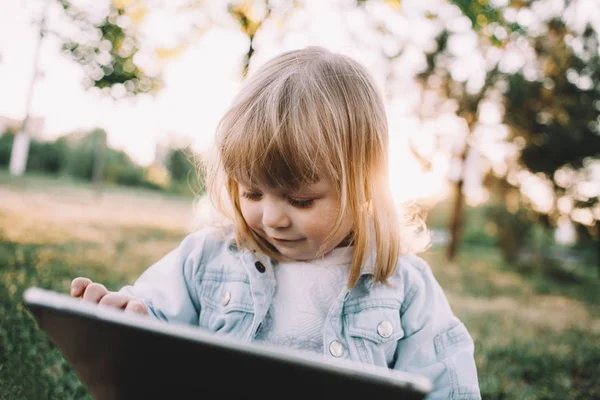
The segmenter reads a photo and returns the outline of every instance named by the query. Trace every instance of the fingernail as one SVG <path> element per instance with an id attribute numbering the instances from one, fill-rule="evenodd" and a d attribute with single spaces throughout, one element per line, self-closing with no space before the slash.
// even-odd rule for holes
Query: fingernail
<path id="1" fill-rule="evenodd" d="M 73 296 L 74 296 L 77 290 L 76 291 L 76 287 L 72 287 L 70 291 L 70 295 Z"/>

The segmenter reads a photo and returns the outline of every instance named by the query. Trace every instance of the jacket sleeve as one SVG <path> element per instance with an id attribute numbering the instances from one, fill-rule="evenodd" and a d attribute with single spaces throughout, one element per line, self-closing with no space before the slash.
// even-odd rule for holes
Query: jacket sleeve
<path id="1" fill-rule="evenodd" d="M 474 343 L 465 326 L 453 313 L 442 289 L 434 277 L 428 265 L 421 259 L 415 256 L 409 256 L 408 263 L 401 263 L 401 267 L 406 269 L 402 272 L 405 288 L 405 297 L 401 310 L 401 322 L 405 336 L 399 340 L 396 352 L 394 369 L 416 373 L 429 378 L 433 385 L 433 391 L 428 395 L 427 400 L 440 399 L 481 399 L 474 356 Z"/>
<path id="2" fill-rule="evenodd" d="M 125 294 L 136 297 L 143 300 L 149 311 L 150 316 L 163 321 L 197 325 L 200 311 L 200 304 L 195 286 L 202 264 L 202 256 L 206 235 L 203 231 L 189 235 L 184 239 L 180 245 L 146 270 L 133 284 L 121 288 L 119 292 Z"/>

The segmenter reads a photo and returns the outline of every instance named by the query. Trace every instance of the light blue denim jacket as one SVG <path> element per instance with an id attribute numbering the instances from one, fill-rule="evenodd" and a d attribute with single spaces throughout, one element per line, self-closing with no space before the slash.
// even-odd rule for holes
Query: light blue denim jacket
<path id="1" fill-rule="evenodd" d="M 364 264 L 358 286 L 341 292 L 330 310 L 323 327 L 323 356 L 331 358 L 336 357 L 418 374 L 427 377 L 435 388 L 427 399 L 480 399 L 473 341 L 466 328 L 453 313 L 442 290 L 427 264 L 416 255 L 402 256 L 395 273 L 389 280 L 389 286 L 374 282 L 372 258 Z M 236 248 L 233 236 L 217 229 L 208 228 L 190 235 L 182 241 L 181 245 L 145 271 L 133 285 L 124 287 L 121 292 L 141 298 L 145 301 L 152 316 L 160 320 L 195 325 L 215 333 L 227 335 L 251 342 L 259 330 L 273 299 L 276 283 L 273 271 L 273 263 L 264 257 L 258 258 L 251 251 Z"/>

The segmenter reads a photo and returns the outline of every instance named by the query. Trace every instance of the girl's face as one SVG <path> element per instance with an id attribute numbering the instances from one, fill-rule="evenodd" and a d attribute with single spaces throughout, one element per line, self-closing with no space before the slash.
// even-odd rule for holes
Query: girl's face
<path id="1" fill-rule="evenodd" d="M 339 198 L 332 184 L 326 180 L 321 180 L 315 184 L 293 191 L 287 191 L 262 185 L 254 186 L 238 183 L 240 196 L 239 200 L 242 214 L 249 227 L 258 235 L 269 243 L 285 257 L 295 260 L 312 260 L 316 258 L 318 250 L 333 228 L 339 207 Z M 325 251 L 330 251 L 344 240 L 349 234 L 352 228 L 352 219 L 350 213 L 346 213 L 339 230 L 335 233 L 333 245 Z"/>

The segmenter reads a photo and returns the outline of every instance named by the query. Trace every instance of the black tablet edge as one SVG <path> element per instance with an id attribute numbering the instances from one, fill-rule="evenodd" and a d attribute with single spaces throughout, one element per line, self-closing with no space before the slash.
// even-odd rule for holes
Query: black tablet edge
<path id="1" fill-rule="evenodd" d="M 412 390 L 424 394 L 429 393 L 432 389 L 432 383 L 425 377 L 407 372 L 389 369 L 384 367 L 376 367 L 346 360 L 325 360 L 320 356 L 287 349 L 283 352 L 271 346 L 249 342 L 244 342 L 240 340 L 212 334 L 195 327 L 181 323 L 167 323 L 150 317 L 128 313 L 108 307 L 97 306 L 96 304 L 88 303 L 58 292 L 36 287 L 27 288 L 23 296 L 25 305 L 31 309 L 52 309 L 87 318 L 99 319 L 111 323 L 160 334 L 166 334 L 186 340 L 212 345 L 221 346 L 228 349 L 244 352 L 257 356 L 266 356 L 275 358 L 286 363 L 301 363 L 309 362 L 319 368 L 336 373 L 340 373 L 349 376 L 361 373 L 376 381 Z"/>

